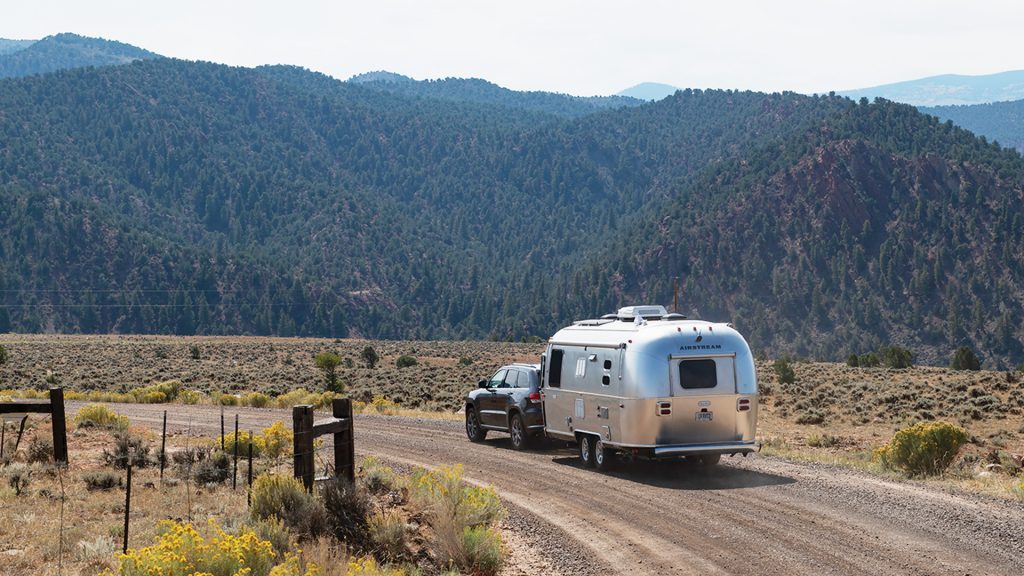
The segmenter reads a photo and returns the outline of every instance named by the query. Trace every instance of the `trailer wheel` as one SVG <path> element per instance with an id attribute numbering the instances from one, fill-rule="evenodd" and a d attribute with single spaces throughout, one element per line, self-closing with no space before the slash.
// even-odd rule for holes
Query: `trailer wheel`
<path id="1" fill-rule="evenodd" d="M 486 438 L 487 430 L 483 429 L 479 422 L 475 409 L 471 406 L 466 406 L 466 412 L 465 425 L 467 436 L 471 442 L 481 442 Z"/>
<path id="2" fill-rule="evenodd" d="M 614 457 L 614 450 L 605 447 L 602 438 L 597 437 L 593 449 L 593 459 L 595 467 L 599 470 L 605 471 L 611 468 Z"/>
<path id="3" fill-rule="evenodd" d="M 587 467 L 594 467 L 594 438 L 587 434 L 581 434 L 579 438 L 579 453 L 581 462 Z"/>

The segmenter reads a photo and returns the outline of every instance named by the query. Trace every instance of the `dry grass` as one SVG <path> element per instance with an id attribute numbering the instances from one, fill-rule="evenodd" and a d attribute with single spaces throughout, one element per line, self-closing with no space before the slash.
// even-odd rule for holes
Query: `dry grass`
<path id="1" fill-rule="evenodd" d="M 922 421 L 939 420 L 962 425 L 971 436 L 960 457 L 944 475 L 922 481 L 940 488 L 987 494 L 1003 498 L 1023 498 L 1014 488 L 1020 480 L 1010 466 L 995 465 L 995 459 L 1024 455 L 1024 374 L 988 371 L 958 371 L 935 367 L 917 367 L 905 370 L 878 368 L 853 368 L 844 364 L 801 362 L 792 363 L 796 376 L 793 384 L 782 384 L 776 378 L 769 361 L 758 362 L 759 379 L 768 393 L 763 395 L 760 407 L 758 439 L 763 444 L 762 453 L 796 460 L 817 461 L 863 470 L 886 477 L 896 477 L 872 460 L 873 451 L 890 440 L 896 431 Z M 800 415 L 814 409 L 824 417 L 822 423 L 814 425 L 799 424 Z"/>
<path id="2" fill-rule="evenodd" d="M 122 546 L 125 496 L 123 488 L 117 487 L 110 490 L 88 490 L 85 479 L 96 472 L 109 469 L 102 464 L 102 450 L 111 444 L 111 432 L 94 429 L 75 429 L 69 439 L 71 467 L 59 473 L 52 465 L 34 467 L 27 493 L 19 496 L 5 486 L 0 489 L 0 504 L 4 518 L 0 525 L 0 574 L 11 575 L 56 574 L 59 562 L 65 575 L 90 575 L 115 566 L 115 551 L 119 552 Z M 133 471 L 129 545 L 135 547 L 150 545 L 157 522 L 166 519 L 189 519 L 201 524 L 212 517 L 227 526 L 238 525 L 246 515 L 246 493 L 242 485 L 235 492 L 228 486 L 197 486 L 178 481 L 170 469 L 165 472 L 165 483 L 161 486 L 158 466 Z M 61 555 L 61 483 L 64 487 L 63 526 L 63 550 Z M 47 426 L 39 426 L 28 434 L 49 435 Z M 172 448 L 185 443 L 186 437 L 169 438 Z M 152 436 L 150 430 L 132 429 L 135 433 Z M 123 480 L 125 471 L 112 471 Z"/>
<path id="3" fill-rule="evenodd" d="M 461 407 L 463 395 L 499 366 L 512 362 L 536 362 L 544 346 L 534 344 L 467 342 L 381 341 L 242 337 L 83 336 L 79 335 L 6 335 L 0 336 L 0 343 L 8 350 L 8 362 L 0 366 L 0 388 L 45 388 L 48 371 L 62 385 L 71 390 L 122 392 L 168 380 L 180 380 L 185 388 L 209 395 L 217 393 L 244 394 L 257 391 L 275 396 L 300 388 L 312 391 L 324 391 L 323 375 L 315 364 L 315 355 L 327 351 L 338 353 L 343 362 L 337 369 L 339 382 L 345 386 L 345 394 L 369 404 L 379 395 L 407 409 L 429 412 L 454 411 Z M 381 357 L 375 369 L 366 368 L 359 357 L 366 345 L 372 345 Z M 404 354 L 417 358 L 417 365 L 398 369 L 395 361 Z M 198 346 L 200 359 L 192 359 L 191 346 Z"/>

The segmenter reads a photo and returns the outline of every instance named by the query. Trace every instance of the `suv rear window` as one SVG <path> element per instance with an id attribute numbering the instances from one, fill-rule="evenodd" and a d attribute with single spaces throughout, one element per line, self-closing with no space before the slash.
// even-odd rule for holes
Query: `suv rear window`
<path id="1" fill-rule="evenodd" d="M 713 359 L 698 359 L 694 360 L 683 360 L 679 362 L 679 380 L 683 389 L 700 389 L 715 388 L 717 385 L 717 373 L 716 364 Z"/>

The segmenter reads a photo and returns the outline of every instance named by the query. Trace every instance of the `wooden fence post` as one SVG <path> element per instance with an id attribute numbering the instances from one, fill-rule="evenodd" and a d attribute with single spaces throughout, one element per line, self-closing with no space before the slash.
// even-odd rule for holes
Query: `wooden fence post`
<path id="1" fill-rule="evenodd" d="M 332 414 L 335 418 L 348 420 L 348 426 L 340 432 L 334 434 L 334 462 L 336 475 L 343 475 L 351 482 L 355 482 L 354 467 L 354 440 L 351 398 L 337 398 L 332 401 Z"/>
<path id="2" fill-rule="evenodd" d="M 50 388 L 50 398 L 52 421 L 52 429 L 54 456 L 55 464 L 68 466 L 68 458 L 66 428 L 66 420 L 63 390 L 62 388 Z"/>
<path id="3" fill-rule="evenodd" d="M 301 479 L 307 491 L 313 491 L 314 471 L 313 436 L 313 407 L 309 405 L 298 405 L 293 407 L 294 463 L 294 477 Z"/>
<path id="4" fill-rule="evenodd" d="M 237 489 L 237 479 L 238 457 L 239 433 L 239 416 L 236 412 L 235 423 L 234 440 L 233 461 L 232 490 Z"/>

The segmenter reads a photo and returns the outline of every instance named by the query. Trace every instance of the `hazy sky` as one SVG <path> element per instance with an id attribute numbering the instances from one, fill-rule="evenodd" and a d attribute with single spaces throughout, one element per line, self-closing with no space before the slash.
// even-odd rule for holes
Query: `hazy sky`
<path id="1" fill-rule="evenodd" d="M 360 2 L 316 0 L 234 1 L 6 0 L 0 12 L 0 38 L 35 39 L 63 31 L 127 42 L 167 56 L 247 66 L 282 63 L 299 65 L 343 79 L 368 70 L 389 70 L 418 78 L 481 77 L 514 89 L 556 91 L 582 95 L 614 93 L 645 80 L 695 88 L 735 88 L 774 91 L 823 92 L 864 87 L 944 73 L 981 74 L 1024 68 L 1024 3 L 1020 0 L 897 0 L 589 1 L 383 0 Z"/>

